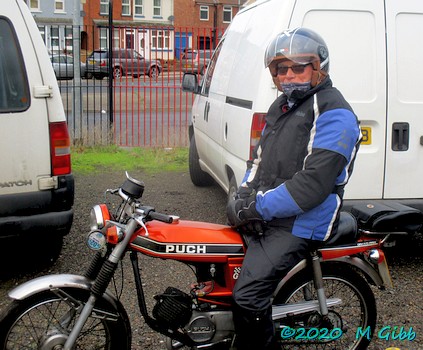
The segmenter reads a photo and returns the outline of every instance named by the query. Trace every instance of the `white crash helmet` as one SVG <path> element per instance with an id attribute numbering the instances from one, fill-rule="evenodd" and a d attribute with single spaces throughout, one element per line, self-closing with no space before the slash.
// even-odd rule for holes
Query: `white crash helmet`
<path id="1" fill-rule="evenodd" d="M 269 69 L 273 77 L 277 75 L 276 70 L 277 64 L 285 60 L 292 61 L 299 64 L 312 64 L 313 68 L 312 87 L 321 82 L 327 75 L 329 71 L 329 52 L 326 44 L 319 34 L 307 28 L 297 28 L 284 31 L 280 33 L 271 41 L 266 50 L 264 59 L 265 67 Z"/>

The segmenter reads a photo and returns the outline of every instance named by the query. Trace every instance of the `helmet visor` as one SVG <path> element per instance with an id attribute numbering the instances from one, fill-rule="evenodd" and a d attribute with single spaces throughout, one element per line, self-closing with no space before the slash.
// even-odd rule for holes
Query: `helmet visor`
<path id="1" fill-rule="evenodd" d="M 308 54 L 301 54 L 299 55 L 281 55 L 275 56 L 270 60 L 268 65 L 270 72 L 273 76 L 277 76 L 278 65 L 286 62 L 287 66 L 298 65 L 303 65 L 312 64 L 314 70 L 319 70 L 320 63 L 318 55 Z"/>

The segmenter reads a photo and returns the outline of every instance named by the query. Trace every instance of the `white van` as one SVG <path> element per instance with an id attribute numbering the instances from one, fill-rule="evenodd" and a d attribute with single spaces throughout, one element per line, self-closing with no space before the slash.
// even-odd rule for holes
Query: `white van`
<path id="1" fill-rule="evenodd" d="M 24 263 L 36 258 L 50 262 L 57 258 L 62 247 L 63 236 L 69 232 L 73 220 L 74 179 L 71 172 L 70 149 L 70 142 L 65 115 L 57 82 L 47 51 L 35 22 L 25 2 L 21 0 L 2 0 L 0 11 L 0 196 L 0 258 L 8 254 L 17 257 Z"/>
<path id="2" fill-rule="evenodd" d="M 198 87 L 194 76 L 184 76 L 183 90 L 196 92 L 196 96 L 192 109 L 192 122 L 190 126 L 190 175 L 195 185 L 208 185 L 212 177 L 227 193 L 235 189 L 243 178 L 249 153 L 259 137 L 264 115 L 278 93 L 264 64 L 264 52 L 270 40 L 278 33 L 288 28 L 307 27 L 319 33 L 327 43 L 330 54 L 330 73 L 334 86 L 338 88 L 350 103 L 360 120 L 364 139 L 355 163 L 354 175 L 345 190 L 346 208 L 357 200 L 396 200 L 423 210 L 423 187 L 420 182 L 423 171 L 423 69 L 419 69 L 423 55 L 423 46 L 419 40 L 423 35 L 423 2 L 419 0 L 383 0 L 379 1 L 357 0 L 342 1 L 324 0 L 264 0 L 256 2 L 240 11 L 234 18 L 215 51 L 203 80 Z"/>

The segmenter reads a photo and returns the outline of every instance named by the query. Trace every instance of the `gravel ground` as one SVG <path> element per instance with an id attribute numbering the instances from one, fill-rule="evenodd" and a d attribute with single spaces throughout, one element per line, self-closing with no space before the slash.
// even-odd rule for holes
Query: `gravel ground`
<path id="1" fill-rule="evenodd" d="M 414 350 L 423 349 L 423 237 L 417 236 L 412 241 L 402 242 L 401 247 L 388 252 L 388 257 L 394 289 L 383 291 L 375 290 L 378 312 L 378 323 L 376 332 L 381 331 L 382 338 L 375 337 L 368 349 L 383 350 L 389 347 L 395 347 L 402 350 Z M 0 310 L 9 302 L 5 294 L 13 287 L 39 275 L 54 273 L 82 273 L 87 266 L 92 255 L 85 244 L 85 238 L 88 231 L 89 210 L 95 204 L 104 202 L 104 189 L 118 187 L 124 180 L 124 172 L 105 172 L 94 175 L 76 175 L 75 219 L 71 233 L 66 237 L 62 253 L 55 265 L 40 272 L 29 272 L 13 277 L 0 277 Z M 150 175 L 134 171 L 131 176 L 144 180 L 146 187 L 144 194 L 144 203 L 155 207 L 157 211 L 177 215 L 184 219 L 207 221 L 217 223 L 225 223 L 225 210 L 226 194 L 217 186 L 199 188 L 192 185 L 188 173 L 163 173 Z M 190 282 L 194 280 L 191 270 L 179 263 L 145 257 L 141 257 L 140 262 L 145 289 L 151 302 L 150 307 L 153 303 L 152 296 L 163 291 L 168 286 L 174 286 L 186 291 Z M 123 266 L 125 286 L 122 296 L 122 301 L 130 317 L 133 331 L 133 350 L 145 349 L 158 350 L 165 349 L 164 337 L 150 330 L 143 321 L 138 310 L 132 274 L 127 263 Z M 402 327 L 405 332 L 415 332 L 416 338 L 412 341 L 394 339 Z M 393 336 L 387 330 L 394 331 Z M 389 339 L 385 339 L 388 332 Z"/>

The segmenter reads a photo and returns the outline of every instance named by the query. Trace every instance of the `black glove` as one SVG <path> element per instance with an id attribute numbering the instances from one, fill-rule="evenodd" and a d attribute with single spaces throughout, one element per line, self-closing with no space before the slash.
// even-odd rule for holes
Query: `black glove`
<path id="1" fill-rule="evenodd" d="M 256 193 L 254 189 L 249 187 L 240 186 L 237 191 L 236 196 L 235 194 L 235 199 L 245 199 L 254 194 L 255 197 Z"/>
<path id="2" fill-rule="evenodd" d="M 261 234 L 263 231 L 262 223 L 263 225 L 263 220 L 260 214 L 257 212 L 255 204 L 256 204 L 256 196 L 255 191 L 250 196 L 244 199 L 237 199 L 229 201 L 227 207 L 227 215 L 229 223 L 232 227 L 237 228 L 243 231 L 248 233 L 252 233 L 252 232 Z"/>

